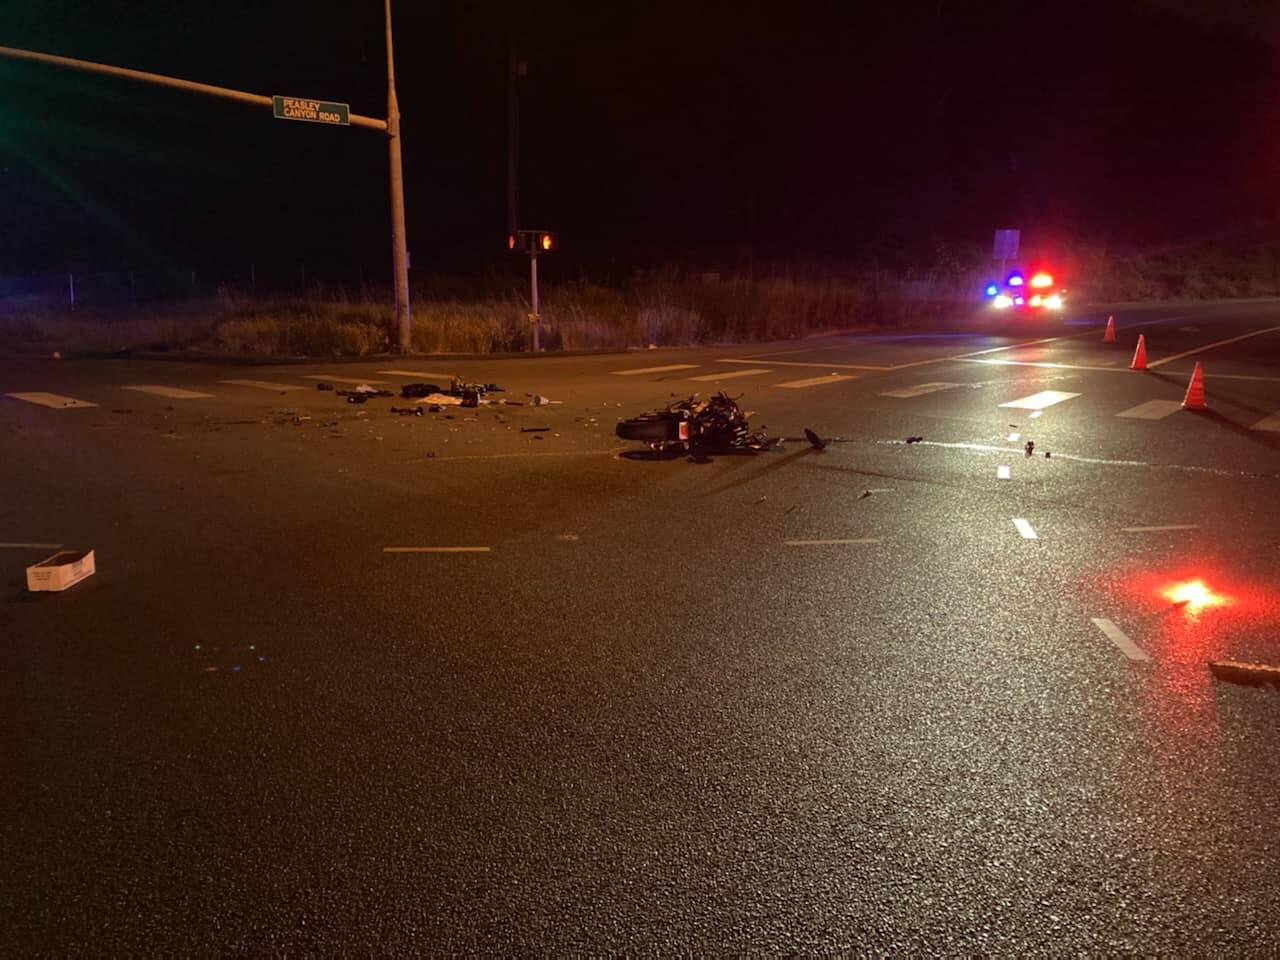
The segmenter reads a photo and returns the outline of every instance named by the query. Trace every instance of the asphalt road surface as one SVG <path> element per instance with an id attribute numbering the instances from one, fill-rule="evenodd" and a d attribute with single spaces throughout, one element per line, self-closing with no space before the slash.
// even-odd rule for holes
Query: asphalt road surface
<path id="1" fill-rule="evenodd" d="M 5 749 L 0 804 L 0 954 L 29 955 L 744 953 L 832 953 L 1276 955 L 1280 948 L 1280 690 L 1217 680 L 1206 665 L 1222 658 L 1280 665 L 1280 302 L 1116 309 L 1118 343 L 1102 343 L 1101 315 L 969 333 L 872 334 L 773 345 L 520 360 L 409 359 L 261 367 L 127 360 L 0 361 L 0 711 Z M 615 421 L 685 394 L 723 389 L 740 396 L 755 426 L 795 439 L 808 427 L 833 441 L 820 452 L 798 439 L 759 456 L 653 457 L 613 436 Z M 316 383 L 399 385 L 451 375 L 500 383 L 512 404 L 408 417 L 390 413 L 399 398 L 351 405 Z M 24 569 L 59 546 L 95 549 L 97 574 L 63 593 L 27 593 Z M 1194 362 L 1203 362 L 1208 411 L 1180 408 Z M 1138 333 L 1146 335 L 1149 371 L 1128 370 Z"/>

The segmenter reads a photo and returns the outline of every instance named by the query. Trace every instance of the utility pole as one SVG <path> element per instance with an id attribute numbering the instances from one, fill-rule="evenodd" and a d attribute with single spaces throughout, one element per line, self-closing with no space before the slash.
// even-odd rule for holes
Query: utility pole
<path id="1" fill-rule="evenodd" d="M 390 167 L 390 192 L 393 252 L 393 270 L 397 340 L 397 352 L 405 354 L 411 351 L 411 318 L 408 277 L 409 269 L 405 217 L 403 176 L 400 137 L 400 116 L 395 85 L 392 25 L 390 0 L 384 0 L 385 16 L 388 94 L 387 113 L 387 127 Z"/>
<path id="2" fill-rule="evenodd" d="M 526 74 L 526 67 L 524 63 L 517 60 L 514 47 L 509 49 L 507 71 L 507 235 L 515 234 L 519 227 L 518 160 L 518 137 L 519 131 L 517 78 Z"/>

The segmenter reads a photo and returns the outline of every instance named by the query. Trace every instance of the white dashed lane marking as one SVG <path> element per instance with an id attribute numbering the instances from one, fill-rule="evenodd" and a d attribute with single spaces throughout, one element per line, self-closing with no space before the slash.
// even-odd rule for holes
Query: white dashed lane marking
<path id="1" fill-rule="evenodd" d="M 1014 518 L 1012 521 L 1019 533 L 1024 539 L 1033 540 L 1038 539 L 1037 533 L 1031 526 L 1028 521 L 1022 518 Z"/>
<path id="2" fill-rule="evenodd" d="M 900 389 L 878 393 L 879 396 L 894 398 L 912 398 L 960 386 L 960 384 L 945 382 L 930 382 Z"/>
<path id="3" fill-rule="evenodd" d="M 857 377 L 849 375 L 842 375 L 833 374 L 826 376 L 792 381 L 776 384 L 779 388 L 799 389 L 854 379 Z"/>
<path id="4" fill-rule="evenodd" d="M 1199 529 L 1200 524 L 1172 524 L 1170 525 L 1148 526 L 1138 526 L 1121 528 L 1121 532 L 1132 533 L 1163 532 L 1164 531 L 1182 531 Z"/>
<path id="5" fill-rule="evenodd" d="M 656 373 L 663 373 L 697 368 L 699 364 L 674 364 L 662 366 L 641 368 L 612 371 L 613 375 L 628 376 L 632 376 Z"/>
<path id="6" fill-rule="evenodd" d="M 1002 404 L 998 407 L 1032 410 L 1037 411 L 1042 410 L 1067 400 L 1080 396 L 1078 393 L 1048 390 Z"/>
<path id="7" fill-rule="evenodd" d="M 220 380 L 220 383 L 278 392 L 295 391 L 308 389 L 300 385 L 279 383 L 266 381 L 241 379 Z"/>
<path id="8" fill-rule="evenodd" d="M 1181 401 L 1165 400 L 1152 400 L 1125 410 L 1115 416 L 1134 419 L 1155 420 L 1162 419 L 1180 410 L 1182 406 Z"/>
<path id="9" fill-rule="evenodd" d="M 1007 465 L 999 465 L 997 468 L 997 478 L 1003 480 L 1007 480 L 1011 479 L 1010 467 Z"/>
<path id="10" fill-rule="evenodd" d="M 188 399 L 211 398 L 212 394 L 161 385 L 129 385 L 122 388 L 126 390 L 156 395 L 172 399 Z"/>
<path id="11" fill-rule="evenodd" d="M 1280 411 L 1252 425 L 1251 429 L 1261 431 L 1280 432 Z"/>
<path id="12" fill-rule="evenodd" d="M 387 383 L 383 381 L 361 378 L 356 378 L 342 377 L 326 374 L 321 375 L 304 375 L 305 379 L 338 383 L 359 384 L 379 385 Z"/>
<path id="13" fill-rule="evenodd" d="M 57 409 L 67 409 L 97 407 L 94 403 L 60 395 L 42 392 L 19 392 L 6 394 L 10 397 L 46 407 Z"/>
<path id="14" fill-rule="evenodd" d="M 1149 661 L 1150 657 L 1139 647 L 1111 620 L 1104 618 L 1092 618 L 1093 624 L 1122 652 L 1132 661 Z"/>
<path id="15" fill-rule="evenodd" d="M 753 369 L 734 371 L 723 371 L 716 373 L 703 375 L 689 378 L 690 381 L 699 382 L 708 382 L 739 378 L 771 373 L 772 371 L 766 368 Z"/>

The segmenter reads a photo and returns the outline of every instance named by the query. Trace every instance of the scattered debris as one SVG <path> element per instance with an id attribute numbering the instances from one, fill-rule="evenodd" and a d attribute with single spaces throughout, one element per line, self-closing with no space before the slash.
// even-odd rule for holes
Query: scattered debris
<path id="1" fill-rule="evenodd" d="M 798 509 L 798 505 L 793 505 L 789 507 L 784 511 L 784 515 L 789 514 L 797 509 Z"/>
<path id="2" fill-rule="evenodd" d="M 1052 458 L 1051 457 L 1051 452 L 1047 450 L 1046 450 L 1044 455 L 1046 459 Z"/>
<path id="3" fill-rule="evenodd" d="M 360 394 L 351 393 L 346 395 L 346 400 L 348 404 L 362 404 L 366 402 L 367 396 Z"/>
<path id="4" fill-rule="evenodd" d="M 1034 441 L 1028 440 L 1024 446 L 1025 456 L 1029 458 L 1034 454 L 1035 446 Z"/>
<path id="5" fill-rule="evenodd" d="M 307 421 L 311 421 L 312 417 L 304 415 L 296 415 L 292 417 L 292 423 L 295 425 L 299 425 Z"/>
<path id="6" fill-rule="evenodd" d="M 858 499 L 864 499 L 873 496 L 873 491 L 869 489 L 865 489 Z"/>
<path id="7" fill-rule="evenodd" d="M 419 406 L 403 408 L 392 406 L 389 412 L 403 416 L 416 416 L 421 417 L 423 414 L 423 408 Z"/>
<path id="8" fill-rule="evenodd" d="M 767 500 L 767 496 L 762 495 L 754 502 L 757 504 L 763 503 Z"/>
<path id="9" fill-rule="evenodd" d="M 506 405 L 517 406 L 524 406 L 524 401 L 508 400 L 501 401 Z"/>
<path id="10" fill-rule="evenodd" d="M 563 401 L 555 401 L 539 394 L 528 394 L 527 396 L 531 397 L 530 403 L 534 406 L 555 405 L 563 404 Z"/>
<path id="11" fill-rule="evenodd" d="M 34 592 L 60 592 L 94 574 L 96 570 L 94 551 L 90 549 L 85 551 L 69 550 L 58 551 L 40 562 L 26 568 L 27 586 L 28 590 Z"/>
<path id="12" fill-rule="evenodd" d="M 538 441 L 542 441 L 546 438 L 539 434 L 534 436 L 533 435 L 532 439 Z"/>
<path id="13" fill-rule="evenodd" d="M 521 427 L 521 433 L 537 433 L 548 432 L 552 429 L 548 426 L 534 426 L 530 427 Z"/>
<path id="14" fill-rule="evenodd" d="M 322 381 L 317 383 L 316 387 L 318 391 L 327 391 L 331 392 L 335 390 L 333 383 Z"/>
<path id="15" fill-rule="evenodd" d="M 921 436 L 909 436 L 905 441 L 907 445 L 923 442 L 924 438 Z"/>
<path id="16" fill-rule="evenodd" d="M 824 450 L 828 443 L 812 430 L 808 428 L 804 428 L 804 436 L 814 450 Z"/>
<path id="17" fill-rule="evenodd" d="M 443 408 L 440 404 L 436 403 L 432 403 L 427 406 L 427 411 L 431 413 L 438 413 L 442 412 Z"/>
<path id="18" fill-rule="evenodd" d="M 577 542 L 580 536 L 575 533 L 562 533 L 557 535 L 556 540 L 563 542 Z"/>

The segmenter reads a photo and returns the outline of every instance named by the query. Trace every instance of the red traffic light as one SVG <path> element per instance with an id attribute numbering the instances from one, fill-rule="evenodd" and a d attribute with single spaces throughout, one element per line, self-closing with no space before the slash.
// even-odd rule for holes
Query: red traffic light
<path id="1" fill-rule="evenodd" d="M 509 250 L 515 251 L 517 242 L 517 237 L 515 233 L 509 233 L 507 240 Z"/>

